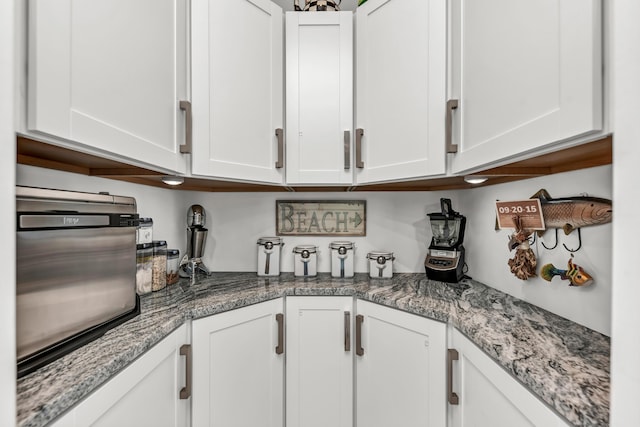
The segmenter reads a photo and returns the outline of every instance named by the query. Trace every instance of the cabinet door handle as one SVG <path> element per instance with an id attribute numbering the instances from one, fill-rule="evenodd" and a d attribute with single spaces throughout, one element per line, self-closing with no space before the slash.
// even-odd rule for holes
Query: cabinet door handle
<path id="1" fill-rule="evenodd" d="M 458 145 L 452 143 L 452 130 L 453 110 L 458 108 L 458 99 L 451 99 L 447 101 L 446 110 L 445 136 L 446 152 L 449 153 L 458 153 Z"/>
<path id="2" fill-rule="evenodd" d="M 355 149 L 356 161 L 356 168 L 364 168 L 364 163 L 362 159 L 362 139 L 364 134 L 364 130 L 362 128 L 358 128 L 357 130 L 356 128 L 356 145 Z"/>
<path id="3" fill-rule="evenodd" d="M 282 128 L 278 128 L 276 129 L 275 130 L 275 134 L 277 138 L 277 142 L 278 146 L 277 149 L 278 151 L 277 156 L 277 160 L 275 166 L 277 168 L 283 168 L 284 164 L 284 141 L 283 130 Z"/>
<path id="4" fill-rule="evenodd" d="M 191 396 L 192 386 L 192 350 L 191 345 L 185 344 L 180 347 L 180 356 L 186 356 L 185 365 L 185 376 L 186 378 L 185 383 L 185 387 L 182 388 L 179 395 L 180 399 L 187 399 Z"/>
<path id="5" fill-rule="evenodd" d="M 459 360 L 459 355 L 457 350 L 453 349 L 448 349 L 447 358 L 447 392 L 448 400 L 449 404 L 454 405 L 459 405 L 459 398 L 457 394 L 453 390 L 453 360 Z"/>
<path id="6" fill-rule="evenodd" d="M 180 146 L 180 153 L 186 154 L 192 152 L 192 116 L 191 103 L 188 101 L 180 101 L 179 106 L 181 110 L 185 111 L 185 143 Z"/>
<path id="7" fill-rule="evenodd" d="M 362 315 L 357 315 L 356 318 L 356 353 L 359 357 L 364 355 L 364 350 L 362 346 L 362 325 L 364 321 L 364 316 Z"/>
<path id="8" fill-rule="evenodd" d="M 351 162 L 350 159 L 351 156 L 350 151 L 350 131 L 345 129 L 344 134 L 344 169 L 349 171 Z"/>
<path id="9" fill-rule="evenodd" d="M 278 326 L 278 341 L 277 345 L 275 349 L 276 354 L 283 354 L 284 352 L 284 316 L 282 313 L 278 313 L 277 315 L 276 313 L 276 319 Z"/>
<path id="10" fill-rule="evenodd" d="M 351 348 L 350 341 L 351 343 L 351 318 L 350 313 L 349 311 L 345 311 L 344 316 L 344 348 L 345 352 L 349 352 Z"/>

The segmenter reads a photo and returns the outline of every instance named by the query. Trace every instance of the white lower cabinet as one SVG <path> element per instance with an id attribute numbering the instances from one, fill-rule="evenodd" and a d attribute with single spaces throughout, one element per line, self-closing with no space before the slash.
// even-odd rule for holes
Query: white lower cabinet
<path id="1" fill-rule="evenodd" d="M 511 427 L 515 426 L 558 427 L 567 427 L 568 424 L 474 344 L 461 333 L 453 329 L 450 348 L 457 350 L 458 361 L 453 361 L 453 383 L 452 392 L 457 395 L 458 405 L 449 404 L 450 427 Z"/>
<path id="2" fill-rule="evenodd" d="M 364 301 L 358 301 L 356 323 L 356 425 L 360 427 L 387 427 L 391 426 L 414 427 L 442 427 L 446 425 L 446 385 L 445 370 L 446 324 Z"/>
<path id="3" fill-rule="evenodd" d="M 286 394 L 287 398 L 286 421 L 287 427 L 347 427 L 353 424 L 353 362 L 351 338 L 351 315 L 353 304 L 353 297 L 306 297 L 287 297 L 286 309 L 287 329 L 287 339 Z"/>
<path id="4" fill-rule="evenodd" d="M 193 372 L 192 427 L 212 426 L 221 427 L 282 427 L 284 406 L 284 376 L 283 329 L 279 326 L 284 324 L 282 318 L 283 302 L 282 298 L 195 320 L 192 324 L 193 350 Z"/>
<path id="5" fill-rule="evenodd" d="M 81 427 L 88 426 L 101 427 L 123 426 L 152 427 L 184 427 L 189 425 L 189 399 L 180 399 L 181 390 L 186 386 L 185 359 L 180 350 L 189 340 L 187 325 L 183 325 L 149 350 L 123 371 L 95 391 L 69 412 L 53 424 L 54 427 Z"/>

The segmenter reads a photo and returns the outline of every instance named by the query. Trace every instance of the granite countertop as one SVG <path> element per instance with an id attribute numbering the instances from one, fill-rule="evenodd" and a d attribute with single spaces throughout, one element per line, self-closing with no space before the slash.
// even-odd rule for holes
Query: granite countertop
<path id="1" fill-rule="evenodd" d="M 315 278 L 296 278 L 290 273 L 274 278 L 261 278 L 252 273 L 215 273 L 191 286 L 185 281 L 141 298 L 141 315 L 111 330 L 98 339 L 17 381 L 17 424 L 21 427 L 41 427 L 62 414 L 120 371 L 186 321 L 284 296 L 299 295 L 339 295 L 352 296 L 452 324 L 570 423 L 579 426 L 603 426 L 609 424 L 609 362 L 610 338 L 475 281 L 463 280 L 459 285 L 430 281 L 422 274 L 395 274 L 393 278 L 370 280 L 367 274 L 357 274 L 354 279 L 332 279 L 329 274 L 320 274 Z"/>

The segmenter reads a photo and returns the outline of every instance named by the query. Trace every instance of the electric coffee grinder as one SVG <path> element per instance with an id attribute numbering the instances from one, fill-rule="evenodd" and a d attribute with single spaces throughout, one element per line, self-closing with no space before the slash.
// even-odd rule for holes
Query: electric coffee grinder
<path id="1" fill-rule="evenodd" d="M 204 208 L 200 205 L 195 204 L 188 209 L 187 218 L 187 253 L 181 262 L 179 273 L 180 277 L 190 278 L 194 281 L 196 273 L 203 273 L 209 276 L 210 272 L 201 259 L 203 255 L 208 231 L 204 226 L 206 222 L 206 217 Z"/>
<path id="2" fill-rule="evenodd" d="M 429 215 L 433 237 L 432 238 L 425 261 L 426 274 L 429 279 L 434 280 L 452 283 L 457 283 L 464 275 L 463 270 L 465 263 L 465 250 L 462 244 L 463 242 L 466 223 L 466 218 L 462 215 L 452 209 L 450 199 L 440 198 L 441 212 L 427 214 Z"/>

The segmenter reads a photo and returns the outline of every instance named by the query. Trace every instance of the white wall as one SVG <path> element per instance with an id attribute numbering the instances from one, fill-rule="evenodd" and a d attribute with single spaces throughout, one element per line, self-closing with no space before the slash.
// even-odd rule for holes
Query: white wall
<path id="1" fill-rule="evenodd" d="M 135 197 L 137 204 L 137 209 L 141 217 L 150 217 L 154 219 L 153 238 L 157 240 L 167 240 L 168 246 L 180 248 L 185 245 L 186 238 L 180 228 L 186 222 L 186 209 L 182 204 L 179 191 L 169 190 L 96 177 L 87 176 L 22 165 L 18 165 L 16 171 L 16 184 L 20 185 L 88 192 L 95 192 L 106 191 L 114 195 L 130 196 Z"/>
<path id="2" fill-rule="evenodd" d="M 3 207 L 0 211 L 0 233 L 3 237 L 0 253 L 3 264 L 2 284 L 0 289 L 0 425 L 5 426 L 15 425 L 15 401 L 16 350 L 15 345 L 15 197 L 14 193 L 15 167 L 14 96 L 14 1 L 1 1 L 0 6 L 0 168 L 3 188 L 0 194 L 0 203 Z"/>
<path id="3" fill-rule="evenodd" d="M 507 262 L 516 253 L 508 251 L 507 244 L 511 230 L 495 231 L 495 200 L 519 200 L 529 198 L 540 189 L 545 188 L 553 198 L 575 196 L 587 193 L 591 196 L 612 199 L 612 169 L 610 165 L 584 170 L 474 189 L 465 192 L 461 200 L 460 210 L 468 217 L 466 244 L 469 275 L 479 281 L 610 336 L 611 296 L 611 242 L 612 224 L 606 224 L 582 228 L 582 247 L 575 255 L 574 261 L 595 278 L 594 284 L 584 287 L 569 287 L 568 282 L 556 277 L 550 283 L 538 277 L 523 281 L 515 277 L 510 271 Z M 577 231 L 565 237 L 563 230 L 558 231 L 559 246 L 552 250 L 545 249 L 538 239 L 534 248 L 539 266 L 550 263 L 561 269 L 566 269 L 570 253 L 561 245 L 565 243 L 570 249 L 578 246 Z M 552 246 L 554 239 L 553 231 L 548 230 L 542 238 L 547 246 Z M 614 206 L 614 218 L 617 211 Z"/>
<path id="4" fill-rule="evenodd" d="M 637 22 L 640 15 L 640 3 L 636 0 L 617 0 L 610 3 L 613 10 L 611 29 L 613 33 L 612 72 L 613 76 L 612 95 L 612 122 L 614 133 L 614 181 L 615 215 L 613 231 L 613 292 L 611 410 L 611 427 L 640 426 L 640 406 L 637 399 L 640 394 L 640 335 L 637 330 L 640 323 L 640 311 L 637 306 L 640 299 L 640 286 L 635 278 L 640 257 L 640 248 L 636 236 L 640 206 L 638 180 L 635 176 L 640 164 L 640 49 L 638 43 L 640 39 L 640 27 Z"/>
<path id="5" fill-rule="evenodd" d="M 309 236 L 283 237 L 285 244 L 281 256 L 281 271 L 293 272 L 293 248 L 300 244 L 312 244 L 319 247 L 318 262 L 318 271 L 330 272 L 330 259 L 329 242 L 336 240 L 347 240 L 355 242 L 355 271 L 367 272 L 366 254 L 371 251 L 394 251 L 394 272 L 424 272 L 424 260 L 431 234 L 426 213 L 440 211 L 439 197 L 448 197 L 452 199 L 454 209 L 456 209 L 458 192 L 441 193 L 435 192 L 404 192 L 302 193 L 212 193 L 184 192 L 184 203 L 187 207 L 193 204 L 201 204 L 206 210 L 209 233 L 204 260 L 205 264 L 214 271 L 257 271 L 257 238 L 275 235 L 275 200 L 328 200 L 367 200 L 367 237 L 317 237 Z"/>

